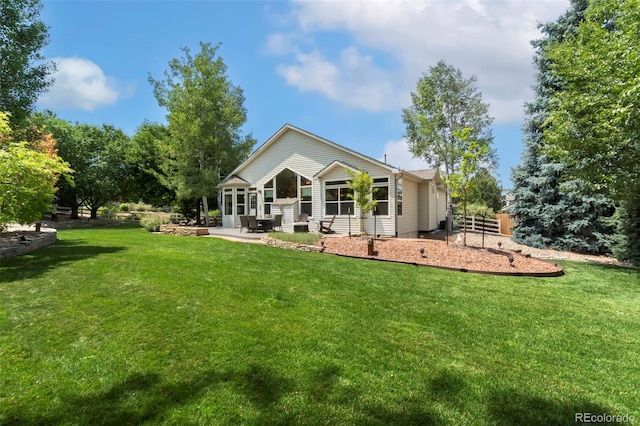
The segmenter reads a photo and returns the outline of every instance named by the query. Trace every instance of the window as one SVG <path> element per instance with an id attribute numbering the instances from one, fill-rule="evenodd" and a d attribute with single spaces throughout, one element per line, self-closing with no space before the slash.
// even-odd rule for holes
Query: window
<path id="1" fill-rule="evenodd" d="M 345 181 L 330 181 L 325 183 L 325 215 L 353 215 L 355 212 L 353 199 L 349 197 L 353 194 L 353 190 L 348 187 Z"/>
<path id="2" fill-rule="evenodd" d="M 378 215 L 389 216 L 389 191 L 388 178 L 379 178 L 374 180 L 372 190 L 372 199 L 377 201 L 376 214 Z"/>
<path id="3" fill-rule="evenodd" d="M 312 180 L 300 175 L 289 169 L 284 169 L 273 178 L 264 184 L 264 214 L 271 214 L 271 205 L 275 199 L 288 198 L 297 198 L 298 200 L 300 213 L 305 213 L 312 217 Z"/>
<path id="4" fill-rule="evenodd" d="M 298 177 L 296 173 L 289 169 L 284 169 L 276 176 L 275 180 L 276 196 L 278 199 L 283 198 L 293 198 L 297 197 Z"/>
<path id="5" fill-rule="evenodd" d="M 403 204 L 402 200 L 403 194 L 403 180 L 404 179 L 400 178 L 396 180 L 396 204 L 397 214 L 398 216 L 402 216 L 402 210 Z"/>
<path id="6" fill-rule="evenodd" d="M 227 215 L 232 215 L 233 213 L 233 200 L 232 189 L 225 189 L 224 192 L 224 214 Z"/>
<path id="7" fill-rule="evenodd" d="M 244 215 L 245 213 L 245 201 L 246 197 L 245 193 L 245 189 L 237 189 L 236 196 L 236 204 L 237 214 L 240 215 Z"/>

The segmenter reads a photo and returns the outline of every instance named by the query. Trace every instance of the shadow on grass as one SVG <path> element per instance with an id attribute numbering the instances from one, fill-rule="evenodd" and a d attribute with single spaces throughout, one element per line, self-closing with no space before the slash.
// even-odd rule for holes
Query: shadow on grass
<path id="1" fill-rule="evenodd" d="M 116 384 L 106 391 L 75 398 L 61 397 L 60 405 L 47 409 L 48 414 L 36 418 L 22 417 L 21 410 L 17 407 L 14 415 L 7 418 L 4 424 L 59 424 L 63 423 L 97 425 L 124 425 L 166 421 L 165 417 L 176 407 L 182 406 L 222 384 L 230 384 L 258 409 L 270 417 L 276 412 L 275 406 L 285 394 L 293 390 L 293 382 L 279 375 L 271 369 L 255 365 L 251 365 L 244 371 L 205 371 L 189 380 L 176 382 L 164 381 L 161 376 L 155 373 L 132 373 L 123 382 Z"/>
<path id="2" fill-rule="evenodd" d="M 488 404 L 489 412 L 496 425 L 531 425 L 535 424 L 558 425 L 575 424 L 575 413 L 612 413 L 612 410 L 588 401 L 555 401 L 535 396 L 523 394 L 515 390 L 494 393 L 489 399 Z"/>
<path id="3" fill-rule="evenodd" d="M 363 403 L 357 390 L 349 397 L 340 394 L 339 386 L 340 368 L 330 365 L 323 367 L 311 374 L 311 381 L 304 390 L 291 379 L 268 367 L 252 364 L 241 370 L 208 370 L 194 375 L 190 380 L 172 381 L 163 379 L 158 373 L 135 372 L 105 391 L 81 396 L 61 396 L 56 406 L 43 407 L 44 413 L 28 415 L 20 406 L 13 407 L 13 413 L 6 413 L 1 424 L 9 425 L 28 424 L 58 424 L 123 425 L 148 423 L 178 423 L 188 421 L 186 417 L 172 418 L 172 414 L 189 416 L 175 410 L 193 402 L 190 410 L 198 410 L 198 400 L 205 404 L 207 392 L 214 392 L 221 386 L 227 393 L 231 387 L 237 395 L 241 395 L 257 410 L 257 419 L 241 418 L 238 407 L 231 405 L 224 407 L 206 407 L 209 412 L 223 411 L 228 422 L 284 425 L 304 423 L 327 423 L 331 418 L 331 406 L 355 414 L 354 424 L 369 425 L 451 425 L 453 420 L 444 418 L 435 409 L 434 402 L 469 416 L 489 416 L 476 418 L 478 424 L 489 423 L 499 425 L 537 424 L 554 425 L 574 424 L 575 413 L 608 413 L 607 408 L 588 402 L 558 402 L 523 394 L 516 390 L 492 392 L 486 401 L 487 409 L 475 414 L 478 396 L 467 402 L 469 388 L 462 378 L 451 372 L 442 372 L 430 381 L 425 394 L 406 397 L 403 401 L 383 401 L 371 405 Z M 282 401 L 289 395 L 306 394 L 311 402 L 306 408 L 300 406 L 287 410 Z"/>
<path id="4" fill-rule="evenodd" d="M 7 283 L 25 279 L 30 279 L 35 278 L 43 274 L 52 269 L 65 264 L 98 256 L 102 254 L 114 253 L 126 250 L 126 247 L 108 247 L 87 245 L 85 240 L 69 240 L 57 241 L 55 244 L 15 258 L 3 260 L 0 269 L 0 282 Z"/>

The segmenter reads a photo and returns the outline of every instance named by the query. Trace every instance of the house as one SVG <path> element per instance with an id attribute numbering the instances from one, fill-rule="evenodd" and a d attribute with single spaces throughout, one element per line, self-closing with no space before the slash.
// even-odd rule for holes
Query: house
<path id="1" fill-rule="evenodd" d="M 293 126 L 286 124 L 257 149 L 218 185 L 223 227 L 240 227 L 239 215 L 283 215 L 283 230 L 291 232 L 300 214 L 305 213 L 309 216 L 309 230 L 316 230 L 321 220 L 329 220 L 335 215 L 332 229 L 339 233 L 358 232 L 359 211 L 349 196 L 346 168 L 354 170 L 362 169 L 370 174 L 373 179 L 372 197 L 378 201 L 376 214 L 369 213 L 363 224 L 364 232 L 399 237 L 417 237 L 418 232 L 436 229 L 446 215 L 446 194 L 437 170 L 404 171 Z"/>

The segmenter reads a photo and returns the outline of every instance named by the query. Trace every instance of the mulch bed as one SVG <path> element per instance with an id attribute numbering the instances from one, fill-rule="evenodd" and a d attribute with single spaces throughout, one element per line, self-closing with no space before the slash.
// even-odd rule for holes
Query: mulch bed
<path id="1" fill-rule="evenodd" d="M 338 255 L 398 262 L 429 266 L 468 272 L 490 273 L 500 275 L 558 276 L 563 274 L 562 267 L 552 262 L 528 256 L 513 251 L 467 246 L 455 243 L 446 244 L 446 242 L 426 239 L 374 239 L 374 256 L 368 256 L 368 238 L 358 237 L 323 238 L 324 252 Z M 419 251 L 423 248 L 423 254 Z"/>

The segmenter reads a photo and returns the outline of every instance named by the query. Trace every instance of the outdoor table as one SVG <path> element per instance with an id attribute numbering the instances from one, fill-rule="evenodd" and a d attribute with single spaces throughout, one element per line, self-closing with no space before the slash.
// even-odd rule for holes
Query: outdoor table
<path id="1" fill-rule="evenodd" d="M 260 219 L 257 219 L 258 224 L 262 227 L 263 231 L 270 231 L 273 229 L 273 225 L 274 219 L 264 218 Z"/>

